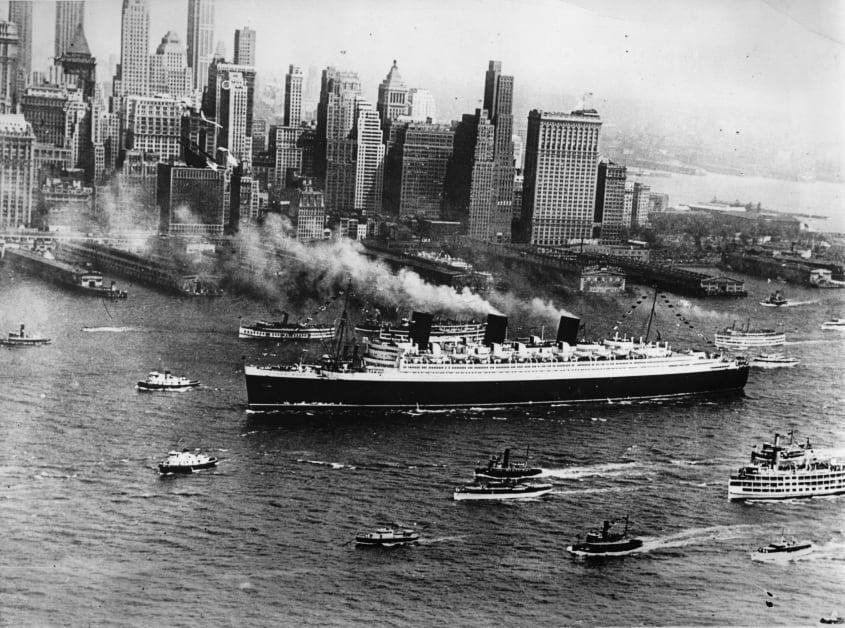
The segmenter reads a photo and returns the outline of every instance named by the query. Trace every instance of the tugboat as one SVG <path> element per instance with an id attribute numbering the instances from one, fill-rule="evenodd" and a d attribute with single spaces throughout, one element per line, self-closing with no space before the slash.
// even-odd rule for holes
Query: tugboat
<path id="1" fill-rule="evenodd" d="M 52 340 L 37 333 L 28 335 L 25 331 L 25 325 L 21 323 L 19 331 L 9 331 L 7 338 L 0 338 L 0 345 L 13 346 L 36 346 L 49 344 Z"/>
<path id="2" fill-rule="evenodd" d="M 796 358 L 787 356 L 782 353 L 762 353 L 750 360 L 750 366 L 758 368 L 775 368 L 792 367 L 800 364 L 800 360 Z"/>
<path id="3" fill-rule="evenodd" d="M 414 530 L 408 529 L 379 528 L 373 532 L 365 533 L 356 535 L 355 540 L 356 545 L 365 546 L 376 546 L 389 547 L 416 544 L 420 538 L 420 534 Z"/>
<path id="4" fill-rule="evenodd" d="M 773 542 L 759 548 L 751 554 L 752 560 L 760 561 L 779 560 L 793 560 L 799 557 L 804 556 L 812 552 L 812 544 L 809 542 L 797 542 L 794 538 L 788 541 L 782 536 L 781 543 Z"/>
<path id="5" fill-rule="evenodd" d="M 490 479 L 497 480 L 510 479 L 518 481 L 537 476 L 542 473 L 542 469 L 538 468 L 528 467 L 528 450 L 527 448 L 524 462 L 514 462 L 510 460 L 510 449 L 505 449 L 502 456 L 496 455 L 492 456 L 485 467 L 477 467 L 474 472 L 477 479 Z"/>
<path id="6" fill-rule="evenodd" d="M 614 522 L 604 520 L 602 529 L 587 533 L 585 542 L 580 542 L 567 547 L 567 551 L 580 556 L 597 556 L 601 555 L 610 556 L 626 555 L 639 549 L 643 546 L 643 540 L 636 538 L 628 537 L 628 519 L 626 515 L 624 531 L 620 533 L 615 533 L 611 531 Z"/>
<path id="7" fill-rule="evenodd" d="M 155 371 L 149 373 L 146 379 L 137 383 L 137 389 L 144 391 L 184 391 L 199 385 L 199 381 L 173 375 L 167 369 L 163 374 Z"/>
<path id="8" fill-rule="evenodd" d="M 217 457 L 212 457 L 197 453 L 192 453 L 188 449 L 184 449 L 180 452 L 174 451 L 169 452 L 168 457 L 157 465 L 161 474 L 176 473 L 191 473 L 196 470 L 209 468 L 217 465 L 218 461 Z"/>
<path id="9" fill-rule="evenodd" d="M 470 484 L 456 488 L 453 495 L 454 500 L 498 500 L 527 499 L 541 496 L 551 491 L 553 487 L 551 483 L 524 483 L 511 479 L 496 481 L 490 481 Z"/>
<path id="10" fill-rule="evenodd" d="M 761 305 L 768 307 L 778 307 L 786 305 L 790 302 L 783 296 L 780 291 L 775 291 L 765 300 L 760 302 Z"/>

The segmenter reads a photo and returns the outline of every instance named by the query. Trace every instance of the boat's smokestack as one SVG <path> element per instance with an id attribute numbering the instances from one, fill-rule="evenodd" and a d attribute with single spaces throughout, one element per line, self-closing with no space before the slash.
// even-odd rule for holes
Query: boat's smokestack
<path id="1" fill-rule="evenodd" d="M 20 327 L 20 336 L 22 337 L 24 336 L 25 324 L 21 324 Z"/>
<path id="2" fill-rule="evenodd" d="M 556 339 L 557 343 L 565 342 L 573 346 L 577 344 L 577 337 L 580 319 L 576 317 L 566 316 L 561 316 Z"/>
<path id="3" fill-rule="evenodd" d="M 289 316 L 287 312 L 283 312 L 282 315 L 283 313 L 282 325 L 286 325 L 288 321 Z"/>
<path id="4" fill-rule="evenodd" d="M 777 469 L 779 465 L 781 447 L 779 445 L 780 438 L 780 434 L 776 433 L 774 438 L 773 453 L 773 468 Z"/>
<path id="5" fill-rule="evenodd" d="M 503 460 L 502 466 L 506 468 L 509 464 L 510 449 L 508 448 L 507 447 L 504 451 Z"/>
<path id="6" fill-rule="evenodd" d="M 417 345 L 420 349 L 424 349 L 428 347 L 433 319 L 433 315 L 428 313 L 413 311 L 409 326 L 409 337 L 412 342 Z"/>
<path id="7" fill-rule="evenodd" d="M 505 339 L 508 319 L 504 316 L 488 314 L 483 344 L 488 345 L 495 343 L 502 343 Z"/>

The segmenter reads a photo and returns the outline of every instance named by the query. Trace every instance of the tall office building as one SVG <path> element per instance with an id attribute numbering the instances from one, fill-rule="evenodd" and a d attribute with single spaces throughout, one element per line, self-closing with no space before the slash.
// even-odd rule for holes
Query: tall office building
<path id="1" fill-rule="evenodd" d="M 75 76 L 77 80 L 77 85 L 81 89 L 86 100 L 93 98 L 96 84 L 96 59 L 91 56 L 83 25 L 79 23 L 73 39 L 64 52 L 56 61 L 62 68 L 65 76 Z"/>
<path id="2" fill-rule="evenodd" d="M 273 183 L 277 190 L 281 190 L 288 186 L 298 176 L 302 173 L 303 165 L 303 157 L 302 136 L 307 129 L 303 127 L 275 126 L 271 128 L 270 145 L 270 152 L 275 156 L 275 165 L 273 179 Z"/>
<path id="3" fill-rule="evenodd" d="M 9 20 L 17 25 L 19 44 L 18 66 L 19 78 L 18 93 L 22 93 L 27 78 L 32 69 L 32 2 L 28 0 L 9 0 Z"/>
<path id="4" fill-rule="evenodd" d="M 638 182 L 634 182 L 633 187 L 631 223 L 631 227 L 640 227 L 649 225 L 650 186 Z"/>
<path id="5" fill-rule="evenodd" d="M 318 107 L 316 150 L 314 167 L 318 176 L 325 176 L 326 204 L 330 211 L 341 209 L 351 209 L 351 200 L 348 195 L 337 195 L 338 191 L 349 188 L 348 182 L 354 178 L 354 168 L 350 169 L 354 159 L 354 140 L 349 139 L 355 121 L 356 101 L 361 95 L 361 85 L 357 73 L 339 71 L 333 67 L 327 67 L 322 74 L 320 100 Z M 341 199 L 347 207 L 337 206 Z"/>
<path id="6" fill-rule="evenodd" d="M 144 153 L 158 155 L 162 161 L 181 157 L 181 131 L 182 103 L 177 99 L 165 96 L 128 96 L 126 102 L 126 125 L 125 146 L 127 150 L 136 150 Z"/>
<path id="7" fill-rule="evenodd" d="M 599 164 L 597 173 L 596 194 L 593 222 L 593 237 L 599 237 L 602 244 L 620 244 L 622 240 L 624 211 L 626 168 L 609 160 L 602 160 Z"/>
<path id="8" fill-rule="evenodd" d="M 35 183 L 33 150 L 36 139 L 30 125 L 21 114 L 0 114 L 0 153 L 3 157 L 3 166 L 0 170 L 0 229 L 8 230 L 30 225 L 32 218 L 33 195 L 32 190 Z"/>
<path id="9" fill-rule="evenodd" d="M 311 179 L 306 179 L 303 183 L 299 196 L 296 214 L 296 240 L 304 242 L 324 239 L 324 234 L 326 210 L 323 193 L 313 189 Z"/>
<path id="10" fill-rule="evenodd" d="M 299 126 L 302 119 L 302 105 L 303 75 L 300 67 L 291 64 L 285 77 L 284 114 L 284 126 Z"/>
<path id="11" fill-rule="evenodd" d="M 19 44 L 17 26 L 14 22 L 0 21 L 0 114 L 12 113 L 18 99 L 17 93 L 18 83 L 18 66 Z"/>
<path id="12" fill-rule="evenodd" d="M 54 58 L 57 59 L 63 55 L 73 40 L 79 25 L 84 25 L 84 13 L 85 5 L 84 0 L 56 0 L 55 25 Z"/>
<path id="13" fill-rule="evenodd" d="M 359 100 L 357 104 L 357 110 L 355 126 L 353 133 L 355 140 L 355 161 L 354 210 L 371 214 L 379 214 L 382 209 L 382 195 L 384 170 L 385 148 L 382 138 L 381 123 L 378 111 L 369 103 Z"/>
<path id="14" fill-rule="evenodd" d="M 398 151 L 401 155 L 401 172 L 399 198 L 399 216 L 422 216 L 432 219 L 438 219 L 443 205 L 444 188 L 448 165 L 452 156 L 455 131 L 450 125 L 440 125 L 417 123 L 410 123 L 403 132 L 401 147 Z"/>
<path id="15" fill-rule="evenodd" d="M 186 51 L 177 33 L 170 31 L 162 38 L 155 52 L 150 58 L 150 94 L 167 94 L 178 99 L 191 95 L 193 91 L 192 82 L 192 73 L 187 64 L 187 56 Z"/>
<path id="16" fill-rule="evenodd" d="M 409 91 L 399 72 L 396 60 L 394 60 L 393 64 L 385 78 L 379 86 L 378 92 L 377 109 L 383 124 L 386 126 L 389 121 L 392 121 L 408 114 L 408 97 Z"/>
<path id="17" fill-rule="evenodd" d="M 231 64 L 215 59 L 208 68 L 208 83 L 203 99 L 203 112 L 208 119 L 216 121 L 212 133 L 207 136 L 206 152 L 214 155 L 218 147 L 226 148 L 239 161 L 251 163 L 251 146 L 256 70 L 251 66 Z"/>
<path id="18" fill-rule="evenodd" d="M 160 213 L 159 232 L 163 234 L 186 234 L 217 235 L 222 234 L 227 223 L 229 211 L 228 203 L 229 199 L 226 193 L 226 171 L 207 168 L 198 168 L 190 167 L 183 163 L 160 163 L 157 166 L 156 188 L 157 203 Z"/>
<path id="19" fill-rule="evenodd" d="M 574 111 L 569 114 L 532 110 L 529 115 L 524 176 L 523 207 L 520 239 L 531 244 L 552 245 L 563 245 L 591 237 L 595 202 L 599 139 L 601 120 L 597 112 L 591 109 Z"/>
<path id="20" fill-rule="evenodd" d="M 234 64 L 255 66 L 256 54 L 256 32 L 245 25 L 242 29 L 236 29 L 234 37 Z"/>
<path id="21" fill-rule="evenodd" d="M 623 227 L 628 228 L 632 227 L 633 194 L 633 184 L 626 183 L 624 192 L 623 211 L 623 217 L 622 219 Z"/>
<path id="22" fill-rule="evenodd" d="M 494 207 L 491 219 L 491 233 L 501 233 L 504 241 L 510 241 L 511 224 L 513 213 L 514 156 L 512 107 L 513 99 L 513 76 L 501 75 L 501 61 L 490 60 L 486 74 L 483 105 L 495 130 L 494 149 L 494 180 L 495 194 Z"/>
<path id="23" fill-rule="evenodd" d="M 64 86 L 52 85 L 29 86 L 21 97 L 21 113 L 29 123 L 38 143 L 55 147 L 65 147 L 66 127 L 66 111 L 68 107 L 69 95 L 68 91 Z"/>
<path id="24" fill-rule="evenodd" d="M 201 91 L 208 84 L 208 68 L 213 58 L 214 46 L 214 0 L 188 0 L 187 48 L 188 66 L 192 69 L 193 77 L 193 89 Z"/>
<path id="25" fill-rule="evenodd" d="M 123 0 L 121 31 L 121 58 L 115 83 L 115 95 L 149 95 L 149 36 L 150 16 L 148 0 Z"/>
<path id="26" fill-rule="evenodd" d="M 436 103 L 433 95 L 429 90 L 425 89 L 414 88 L 409 91 L 408 96 L 409 117 L 414 121 L 435 123 L 437 114 L 436 109 Z"/>

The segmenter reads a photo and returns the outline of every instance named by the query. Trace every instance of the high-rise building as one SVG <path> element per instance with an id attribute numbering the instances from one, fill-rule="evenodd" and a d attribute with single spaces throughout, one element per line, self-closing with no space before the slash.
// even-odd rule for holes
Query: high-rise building
<path id="1" fill-rule="evenodd" d="M 29 86 L 21 97 L 21 113 L 30 125 L 38 143 L 63 148 L 65 144 L 66 130 L 66 111 L 68 107 L 69 95 L 68 91 L 64 86 L 52 85 Z"/>
<path id="2" fill-rule="evenodd" d="M 223 169 L 199 168 L 190 167 L 183 163 L 167 163 L 159 162 L 157 173 L 157 202 L 160 213 L 159 233 L 170 234 L 188 234 L 217 235 L 223 233 L 229 213 L 227 204 L 229 200 L 226 194 L 226 173 Z"/>
<path id="3" fill-rule="evenodd" d="M 649 225 L 649 218 L 650 186 L 634 181 L 633 189 L 631 223 L 631 227 L 640 227 Z"/>
<path id="4" fill-rule="evenodd" d="M 455 131 L 450 125 L 410 123 L 404 131 L 400 151 L 401 157 L 401 173 L 399 203 L 399 216 L 422 216 L 433 219 L 439 218 L 443 203 L 445 181 L 449 162 L 452 156 Z"/>
<path id="5" fill-rule="evenodd" d="M 256 54 L 256 32 L 247 26 L 245 26 L 241 29 L 236 29 L 234 37 L 234 64 L 243 65 L 255 66 Z"/>
<path id="6" fill-rule="evenodd" d="M 263 118 L 253 118 L 252 131 L 252 139 L 253 151 L 255 154 L 264 152 L 268 150 L 268 141 L 269 123 L 267 119 Z"/>
<path id="7" fill-rule="evenodd" d="M 623 216 L 622 221 L 623 227 L 628 228 L 632 227 L 633 197 L 633 184 L 629 183 L 626 183 L 624 192 L 623 211 Z"/>
<path id="8" fill-rule="evenodd" d="M 409 118 L 414 121 L 436 123 L 436 103 L 433 94 L 427 89 L 412 88 L 408 94 Z"/>
<path id="9" fill-rule="evenodd" d="M 89 100 L 93 97 L 96 84 L 96 59 L 91 55 L 85 35 L 83 25 L 79 24 L 72 40 L 63 53 L 56 61 L 62 68 L 65 76 L 76 76 L 77 84 L 82 91 L 84 99 Z"/>
<path id="10" fill-rule="evenodd" d="M 304 179 L 299 195 L 296 216 L 296 240 L 304 242 L 324 239 L 324 234 L 326 211 L 323 193 L 313 189 L 311 179 Z"/>
<path id="11" fill-rule="evenodd" d="M 490 60 L 486 74 L 483 105 L 495 130 L 494 149 L 494 180 L 495 194 L 490 233 L 502 234 L 502 241 L 510 241 L 513 206 L 514 157 L 512 108 L 513 98 L 513 76 L 501 75 L 501 61 Z"/>
<path id="12" fill-rule="evenodd" d="M 399 72 L 396 60 L 394 60 L 393 64 L 385 78 L 379 86 L 378 92 L 377 109 L 383 124 L 397 119 L 408 114 L 408 97 L 409 91 Z"/>
<path id="13" fill-rule="evenodd" d="M 123 0 L 121 31 L 121 58 L 115 83 L 116 94 L 121 96 L 130 95 L 148 96 L 150 75 L 149 66 L 149 36 L 150 16 L 148 0 Z"/>
<path id="14" fill-rule="evenodd" d="M 178 99 L 165 96 L 129 96 L 126 100 L 126 117 L 125 146 L 127 150 L 135 150 L 157 155 L 161 160 L 178 159 L 181 154 L 181 120 L 183 106 Z"/>
<path id="15" fill-rule="evenodd" d="M 17 26 L 14 22 L 0 21 L 0 114 L 12 113 L 18 99 L 17 93 L 18 83 L 18 67 L 19 45 Z"/>
<path id="16" fill-rule="evenodd" d="M 382 138 L 381 123 L 378 111 L 369 103 L 359 100 L 357 104 L 357 112 L 355 126 L 353 133 L 355 140 L 355 161 L 354 210 L 358 212 L 365 212 L 369 214 L 379 214 L 382 209 L 382 194 L 384 170 L 385 148 Z"/>
<path id="17" fill-rule="evenodd" d="M 36 141 L 31 126 L 21 114 L 0 114 L 0 154 L 3 160 L 3 165 L 0 169 L 0 229 L 13 229 L 23 226 L 29 226 L 32 220 L 33 197 L 32 192 L 35 182 L 33 148 Z"/>
<path id="18" fill-rule="evenodd" d="M 595 203 L 599 137 L 601 120 L 595 109 L 574 111 L 569 114 L 532 110 L 529 115 L 524 176 L 523 205 L 520 239 L 532 244 L 561 245 L 591 238 Z"/>
<path id="19" fill-rule="evenodd" d="M 237 65 L 214 59 L 208 69 L 208 83 L 203 99 L 203 112 L 208 119 L 217 121 L 207 139 L 205 150 L 213 155 L 219 146 L 225 148 L 239 161 L 247 163 L 251 162 L 251 144 L 256 70 L 251 66 Z"/>
<path id="20" fill-rule="evenodd" d="M 85 5 L 84 0 L 56 0 L 54 54 L 54 58 L 58 59 L 66 52 L 67 48 L 73 40 L 79 25 L 84 25 L 84 13 Z"/>
<path id="21" fill-rule="evenodd" d="M 187 66 L 187 54 L 177 33 L 170 31 L 162 38 L 154 54 L 150 56 L 150 94 L 167 94 L 178 99 L 189 96 L 193 93 L 191 68 Z"/>
<path id="22" fill-rule="evenodd" d="M 32 9 L 33 3 L 28 0 L 9 0 L 9 21 L 16 23 L 19 41 L 18 69 L 19 75 L 18 94 L 22 93 L 28 76 L 32 69 Z"/>
<path id="23" fill-rule="evenodd" d="M 602 244 L 620 244 L 622 240 L 624 211 L 626 168 L 609 160 L 602 160 L 599 164 L 597 173 L 596 194 L 593 222 L 593 237 L 598 236 Z"/>
<path id="24" fill-rule="evenodd" d="M 281 190 L 291 184 L 295 178 L 302 173 L 303 161 L 303 149 L 301 145 L 301 139 L 306 129 L 304 127 L 274 126 L 271 131 L 270 151 L 275 155 L 275 164 L 273 180 L 273 184 L 277 190 Z"/>
<path id="25" fill-rule="evenodd" d="M 193 89 L 201 91 L 208 83 L 208 69 L 213 57 L 214 19 L 214 0 L 188 0 L 187 49 L 188 66 L 192 69 L 193 79 Z"/>
<path id="26" fill-rule="evenodd" d="M 302 104 L 303 76 L 300 68 L 291 64 L 285 77 L 284 114 L 284 126 L 299 126 L 302 119 Z"/>
<path id="27" fill-rule="evenodd" d="M 355 120 L 356 110 L 356 101 L 361 95 L 361 85 L 357 73 L 339 71 L 333 67 L 327 67 L 322 74 L 320 101 L 318 107 L 317 132 L 314 170 L 318 176 L 325 176 L 326 206 L 331 211 L 352 209 L 352 199 L 354 195 L 354 139 L 350 139 Z"/>

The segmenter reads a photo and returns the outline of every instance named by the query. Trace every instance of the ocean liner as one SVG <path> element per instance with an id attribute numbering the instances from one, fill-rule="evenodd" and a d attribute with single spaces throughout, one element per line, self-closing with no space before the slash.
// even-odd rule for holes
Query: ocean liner
<path id="1" fill-rule="evenodd" d="M 579 327 L 579 318 L 563 316 L 555 342 L 545 342 L 535 337 L 526 342 L 505 340 L 508 318 L 490 314 L 482 343 L 450 339 L 432 343 L 430 336 L 432 315 L 414 312 L 407 343 L 381 338 L 364 338 L 363 343 L 344 355 L 342 337 L 346 322 L 345 310 L 341 319 L 333 356 L 325 355 L 320 363 L 306 364 L 301 362 L 275 366 L 244 365 L 249 409 L 256 411 L 275 411 L 305 407 L 379 407 L 383 408 L 420 407 L 469 407 L 578 402 L 669 397 L 742 390 L 748 378 L 748 360 L 696 351 L 675 352 L 666 344 L 638 341 L 617 336 L 601 343 L 579 344 L 576 338 Z"/>

